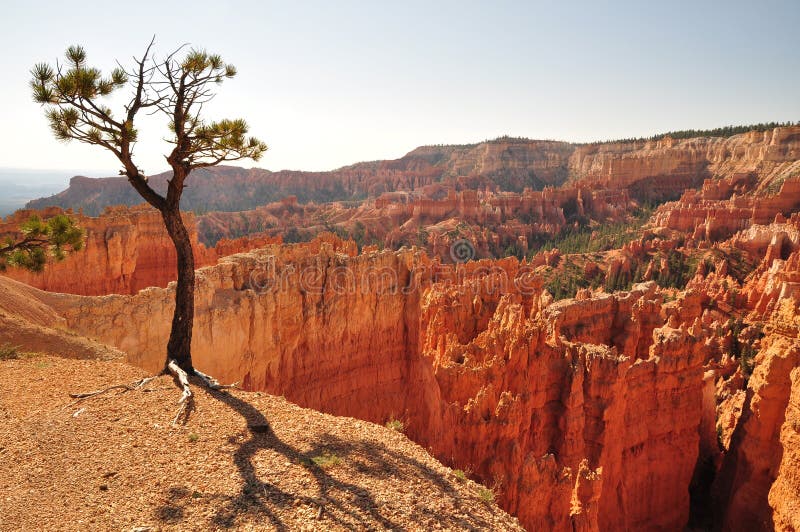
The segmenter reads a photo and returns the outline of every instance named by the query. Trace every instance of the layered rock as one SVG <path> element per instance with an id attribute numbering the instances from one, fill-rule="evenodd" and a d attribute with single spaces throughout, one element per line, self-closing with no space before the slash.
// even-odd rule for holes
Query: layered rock
<path id="1" fill-rule="evenodd" d="M 101 216 L 91 217 L 66 211 L 86 233 L 84 249 L 67 257 L 63 262 L 49 264 L 41 274 L 18 269 L 8 269 L 2 275 L 48 291 L 70 293 L 82 295 L 131 294 L 150 286 L 165 286 L 177 277 L 175 249 L 159 213 L 151 207 L 140 206 L 131 208 L 123 207 L 108 208 Z M 198 267 L 214 264 L 220 256 L 241 252 L 270 243 L 279 242 L 281 238 L 262 236 L 221 240 L 215 248 L 207 248 L 198 241 L 194 214 L 184 212 L 184 221 L 189 231 Z M 64 211 L 56 207 L 40 211 L 19 211 L 0 223 L 0 236 L 17 232 L 20 224 L 34 214 L 46 219 Z"/>
<path id="2" fill-rule="evenodd" d="M 682 140 L 666 138 L 660 140 L 578 145 L 561 142 L 503 138 L 472 145 L 421 147 L 396 160 L 360 163 L 327 172 L 280 171 L 219 167 L 196 170 L 191 177 L 191 185 L 184 195 L 183 208 L 196 211 L 235 211 L 248 210 L 293 195 L 302 203 L 361 199 L 397 191 L 411 191 L 445 182 L 461 190 L 489 189 L 521 193 L 526 188 L 541 190 L 546 186 L 560 187 L 569 177 L 594 190 L 627 191 L 636 199 L 676 199 L 685 189 L 699 186 L 705 178 L 730 178 L 755 177 L 760 191 L 767 193 L 800 168 L 800 127 L 783 127 L 761 132 L 755 131 L 726 138 L 706 137 Z M 106 206 L 139 204 L 142 200 L 123 178 L 93 179 L 75 176 L 68 189 L 54 196 L 29 202 L 29 207 L 39 209 L 49 206 L 78 209 L 97 216 Z M 157 191 L 165 190 L 168 173 L 150 176 L 150 182 Z"/>
<path id="3" fill-rule="evenodd" d="M 700 192 L 689 190 L 685 192 L 679 201 L 666 204 L 658 210 L 653 219 L 654 225 L 684 233 L 694 240 L 715 242 L 725 240 L 737 232 L 748 228 L 755 224 L 768 224 L 778 217 L 788 216 L 800 208 L 800 178 L 791 178 L 783 182 L 777 194 L 769 197 L 759 197 L 754 195 L 742 196 L 733 195 L 730 199 L 706 199 L 704 190 Z"/>
<path id="4" fill-rule="evenodd" d="M 568 227 L 590 219 L 604 221 L 624 219 L 634 205 L 625 190 L 594 190 L 571 187 L 538 191 L 526 189 L 521 193 L 492 191 L 484 189 L 459 191 L 453 186 L 431 185 L 412 192 L 395 192 L 383 194 L 373 201 L 367 200 L 357 205 L 338 203 L 319 205 L 298 205 L 295 197 L 243 212 L 213 212 L 198 217 L 198 227 L 201 241 L 211 245 L 221 237 L 231 237 L 245 234 L 284 235 L 293 241 L 309 239 L 325 230 L 351 236 L 361 244 L 377 244 L 392 249 L 414 245 L 423 247 L 429 255 L 450 261 L 450 246 L 461 239 L 470 241 L 476 258 L 489 258 L 513 254 L 521 257 L 529 252 L 529 243 L 549 238 Z"/>
<path id="5" fill-rule="evenodd" d="M 452 466 L 469 470 L 489 484 L 496 483 L 502 504 L 532 529 L 680 528 L 689 519 L 689 485 L 699 450 L 703 397 L 703 364 L 715 344 L 701 328 L 679 323 L 681 313 L 660 314 L 661 296 L 652 283 L 616 295 L 582 295 L 582 299 L 553 304 L 531 268 L 514 260 L 472 262 L 456 267 L 444 266 L 416 250 L 357 254 L 353 244 L 328 236 L 305 245 L 274 246 L 224 259 L 217 266 L 199 270 L 193 353 L 196 366 L 224 380 L 243 382 L 245 387 L 280 394 L 306 407 L 382 422 L 394 417 L 405 421 L 407 434 Z M 160 369 L 172 310 L 172 289 L 151 288 L 132 296 L 85 298 L 60 294 L 41 295 L 49 305 L 59 309 L 71 328 L 125 350 L 132 361 L 152 371 Z"/>
<path id="6" fill-rule="evenodd" d="M 682 232 L 697 241 L 720 241 L 756 224 L 768 224 L 777 217 L 788 216 L 800 208 L 800 127 L 787 127 L 761 133 L 753 132 L 710 143 L 706 146 L 707 164 L 703 177 L 708 177 L 700 190 L 682 190 L 680 200 L 662 206 L 653 218 L 655 226 Z"/>
<path id="7" fill-rule="evenodd" d="M 786 299 L 771 320 L 772 334 L 762 341 L 763 348 L 757 356 L 755 368 L 746 388 L 740 413 L 719 473 L 715 479 L 713 492 L 718 513 L 717 521 L 724 529 L 769 530 L 775 529 L 792 530 L 796 515 L 791 510 L 800 507 L 800 492 L 789 489 L 796 481 L 797 429 L 795 405 L 791 404 L 796 369 L 800 364 L 800 343 L 797 338 L 797 301 Z"/>
<path id="8" fill-rule="evenodd" d="M 767 319 L 780 300 L 792 298 L 796 299 L 800 298 L 800 215 L 794 213 L 789 220 L 781 220 L 769 225 L 756 225 L 735 235 L 731 240 L 732 245 L 744 251 L 754 258 L 762 258 L 744 284 L 742 291 L 747 300 L 747 309 L 752 310 L 754 319 Z"/>
<path id="9" fill-rule="evenodd" d="M 641 319 L 638 309 L 659 307 L 659 298 L 652 285 L 642 285 L 629 293 L 554 304 L 537 313 L 537 302 L 509 294 L 502 296 L 493 312 L 484 298 L 479 306 L 470 301 L 474 290 L 433 286 L 423 307 L 423 354 L 431 360 L 444 412 L 423 422 L 436 451 L 473 467 L 484 478 L 503 479 L 503 502 L 530 529 L 559 529 L 680 528 L 689 519 L 688 486 L 697 457 L 702 403 L 702 364 L 708 348 L 703 335 L 695 336 L 685 330 L 660 327 Z M 657 468 L 658 458 L 669 455 L 670 467 Z M 484 326 L 480 313 L 490 316 Z M 476 320 L 475 307 L 482 309 Z"/>
<path id="10" fill-rule="evenodd" d="M 721 260 L 711 273 L 699 272 L 690 285 L 714 301 L 714 307 L 730 317 L 729 325 L 738 321 L 739 325 L 722 339 L 721 359 L 708 362 L 716 377 L 717 413 L 717 432 L 722 453 L 715 459 L 717 466 L 709 504 L 716 512 L 714 521 L 719 528 L 726 530 L 794 530 L 797 526 L 797 510 L 800 506 L 800 492 L 797 488 L 797 454 L 799 449 L 795 383 L 800 362 L 800 254 L 799 217 L 795 213 L 788 219 L 778 215 L 773 224 L 754 225 L 736 234 L 718 248 L 732 257 L 743 254 L 755 263 L 755 267 L 741 283 L 728 275 L 727 261 Z"/>
<path id="11" fill-rule="evenodd" d="M 699 187 L 705 178 L 730 179 L 754 178 L 762 189 L 779 184 L 788 176 L 795 174 L 800 167 L 800 126 L 777 128 L 761 132 L 754 131 L 725 138 L 705 137 L 677 140 L 667 137 L 660 140 L 578 146 L 569 161 L 570 172 L 574 179 L 606 189 L 628 189 L 634 197 L 645 199 L 675 199 L 687 189 Z"/>
<path id="12" fill-rule="evenodd" d="M 68 329 L 66 320 L 60 313 L 39 299 L 42 294 L 38 289 L 0 276 L 0 348 L 22 352 L 44 353 L 67 358 L 100 359 L 110 360 L 124 358 L 124 353 L 114 348 L 76 334 Z"/>
<path id="13" fill-rule="evenodd" d="M 401 418 L 409 436 L 450 465 L 467 470 L 497 490 L 501 503 L 531 529 L 678 529 L 711 505 L 705 498 L 713 490 L 718 526 L 793 529 L 798 507 L 798 302 L 800 298 L 800 217 L 800 180 L 795 176 L 800 128 L 782 128 L 723 139 L 670 140 L 579 148 L 568 163 L 578 181 L 559 189 L 498 192 L 498 167 L 520 183 L 532 184 L 529 168 L 555 183 L 565 168 L 562 155 L 524 154 L 521 141 L 508 141 L 514 155 L 508 159 L 499 147 L 425 148 L 402 160 L 349 168 L 345 189 L 379 195 L 375 201 L 312 206 L 296 196 L 243 213 L 213 213 L 203 218 L 220 238 L 262 230 L 266 236 L 303 223 L 315 231 L 343 229 L 401 250 L 379 252 L 371 245 L 359 256 L 355 244 L 327 235 L 303 245 L 280 246 L 261 240 L 262 249 L 224 259 L 198 273 L 194 358 L 197 367 L 225 381 L 241 381 L 246 388 L 280 394 L 304 406 L 379 422 Z M 535 256 L 531 264 L 509 259 L 452 265 L 451 246 L 466 237 L 479 258 L 511 243 L 525 251 L 534 232 L 556 232 L 581 216 L 613 220 L 640 199 L 675 197 L 682 187 L 705 179 L 702 188 L 658 209 L 651 232 L 616 251 L 583 257 L 576 270 L 610 287 L 654 256 L 641 278 L 656 279 L 669 270 L 672 251 L 698 264 L 686 290 L 662 291 L 649 282 L 615 294 L 580 289 L 575 298 L 554 303 L 538 274 L 565 261 L 557 250 Z M 153 372 L 161 369 L 173 305 L 173 287 L 99 298 L 40 293 L 35 297 L 56 311 L 64 326 L 126 351 L 130 360 Z M 215 257 L 236 250 L 237 244 L 220 241 Z"/>
<path id="14" fill-rule="evenodd" d="M 184 194 L 182 204 L 186 210 L 201 210 L 242 211 L 295 195 L 303 204 L 310 201 L 321 202 L 376 197 L 385 192 L 414 189 L 452 178 L 468 188 L 487 185 L 520 192 L 523 188 L 559 185 L 567 178 L 566 163 L 572 148 L 569 143 L 502 138 L 474 145 L 421 147 L 396 160 L 360 163 L 327 172 L 278 171 L 221 166 L 195 170 L 190 177 L 190 186 Z M 125 178 L 117 177 L 98 179 L 76 176 L 71 181 L 68 189 L 51 197 L 30 201 L 28 208 L 39 209 L 51 206 L 77 209 L 82 208 L 89 214 L 99 215 L 105 207 L 119 204 L 132 206 L 141 203 L 141 199 Z M 164 192 L 169 173 L 150 176 L 149 182 L 157 192 Z"/>
<path id="15" fill-rule="evenodd" d="M 775 479 L 768 496 L 768 502 L 774 512 L 772 518 L 776 530 L 800 530 L 800 368 L 796 367 L 790 372 L 791 391 L 780 433 L 780 443 L 782 447 L 782 455 Z"/>

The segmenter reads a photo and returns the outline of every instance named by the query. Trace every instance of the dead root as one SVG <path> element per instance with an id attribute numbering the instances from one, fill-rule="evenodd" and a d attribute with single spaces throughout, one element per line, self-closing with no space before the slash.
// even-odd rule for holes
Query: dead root
<path id="1" fill-rule="evenodd" d="M 176 427 L 182 418 L 184 425 L 188 420 L 189 414 L 194 408 L 194 398 L 189 381 L 190 374 L 198 379 L 207 388 L 213 390 L 220 390 L 234 388 L 239 384 L 222 385 L 214 378 L 200 371 L 195 369 L 190 373 L 180 367 L 174 359 L 169 359 L 164 372 L 170 374 L 181 391 L 181 395 L 178 401 L 179 409 L 171 424 Z M 89 392 L 70 394 L 70 398 L 77 399 L 64 408 L 73 406 L 85 400 L 116 390 L 121 394 L 129 391 L 142 390 L 144 386 L 160 375 L 143 378 L 130 384 L 120 384 Z"/>
<path id="2" fill-rule="evenodd" d="M 115 390 L 120 390 L 120 393 L 124 393 L 128 391 L 132 391 L 140 389 L 148 383 L 156 378 L 158 376 L 152 376 L 141 379 L 130 384 L 123 384 L 111 386 L 106 388 L 89 392 L 70 394 L 70 398 L 78 399 L 67 406 L 72 406 L 79 403 L 84 400 Z"/>

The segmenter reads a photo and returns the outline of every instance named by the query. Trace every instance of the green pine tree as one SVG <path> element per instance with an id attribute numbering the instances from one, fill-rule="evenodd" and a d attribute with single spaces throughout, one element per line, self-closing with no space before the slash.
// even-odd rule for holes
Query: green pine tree
<path id="1" fill-rule="evenodd" d="M 76 226 L 71 218 L 65 215 L 58 215 L 45 221 L 34 215 L 20 225 L 20 236 L 8 236 L 0 244 L 0 271 L 4 271 L 9 267 L 16 267 L 25 269 L 35 272 L 41 272 L 49 259 L 57 261 L 63 260 L 69 253 L 81 250 L 84 242 L 84 233 L 82 229 Z"/>
<path id="2" fill-rule="evenodd" d="M 209 122 L 203 116 L 203 106 L 213 98 L 220 83 L 235 76 L 237 70 L 219 56 L 200 49 L 179 49 L 158 60 L 152 55 L 153 39 L 140 59 L 134 59 L 129 70 L 120 65 L 107 75 L 88 64 L 86 51 L 81 46 L 70 46 L 65 53 L 66 62 L 53 64 L 41 63 L 34 66 L 30 83 L 34 100 L 46 108 L 46 116 L 54 136 L 61 141 L 76 141 L 105 148 L 119 160 L 122 174 L 144 200 L 159 211 L 176 250 L 178 275 L 175 298 L 176 303 L 165 361 L 165 369 L 176 375 L 184 386 L 183 405 L 191 396 L 186 376 L 195 374 L 209 386 L 217 387 L 219 383 L 192 367 L 191 345 L 194 311 L 195 265 L 191 241 L 181 215 L 180 204 L 187 180 L 193 170 L 243 159 L 259 159 L 267 149 L 266 144 L 248 135 L 248 124 L 242 119 L 225 119 Z M 143 114 L 161 115 L 169 121 L 168 141 L 174 146 L 165 157 L 172 173 L 165 195 L 158 193 L 149 185 L 147 175 L 135 162 L 134 147 L 139 135 L 138 121 Z M 115 112 L 104 102 L 109 97 L 125 90 L 130 91 L 127 103 Z"/>

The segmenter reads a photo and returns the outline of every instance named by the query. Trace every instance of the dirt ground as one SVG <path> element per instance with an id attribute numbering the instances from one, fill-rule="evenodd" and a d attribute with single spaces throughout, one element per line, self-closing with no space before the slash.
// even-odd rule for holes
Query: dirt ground
<path id="1" fill-rule="evenodd" d="M 400 530 L 521 530 L 517 522 L 489 501 L 486 489 L 443 466 L 402 434 L 367 422 L 322 414 L 262 393 L 208 391 L 195 384 L 195 407 L 185 424 L 173 425 L 179 393 L 170 377 L 160 377 L 139 390 L 121 393 L 115 391 L 76 403 L 68 393 L 99 389 L 115 383 L 130 383 L 144 376 L 141 370 L 117 361 L 71 360 L 48 356 L 25 356 L 0 362 L 0 530 Z"/>

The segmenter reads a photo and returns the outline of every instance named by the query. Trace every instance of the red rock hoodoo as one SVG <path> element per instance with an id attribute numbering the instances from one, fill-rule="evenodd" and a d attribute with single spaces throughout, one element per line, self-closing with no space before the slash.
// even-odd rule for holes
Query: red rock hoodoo
<path id="1" fill-rule="evenodd" d="M 157 211 L 146 206 L 107 208 L 101 216 L 93 217 L 67 212 L 86 233 L 85 249 L 68 257 L 62 262 L 52 263 L 40 275 L 13 268 L 1 273 L 6 276 L 44 290 L 84 295 L 133 294 L 144 288 L 154 286 L 164 287 L 177 277 L 175 248 L 165 229 L 163 221 Z M 215 247 L 208 248 L 198 241 L 194 215 L 185 212 L 184 219 L 189 229 L 197 267 L 214 264 L 219 257 L 241 252 L 270 243 L 280 242 L 280 238 L 262 236 L 220 240 Z M 65 211 L 58 208 L 52 208 L 42 211 L 19 211 L 0 223 L 0 236 L 17 232 L 20 224 L 34 212 L 45 219 Z"/>
<path id="2" fill-rule="evenodd" d="M 681 308 L 674 305 L 661 313 L 662 295 L 653 283 L 640 285 L 628 292 L 549 304 L 549 297 L 516 259 L 445 267 L 416 251 L 355 254 L 354 246 L 329 236 L 304 245 L 268 248 L 223 260 L 219 265 L 199 271 L 198 312 L 193 347 L 197 366 L 228 380 L 241 380 L 247 388 L 280 394 L 306 407 L 383 422 L 393 417 L 405 420 L 409 436 L 452 465 L 467 469 L 488 483 L 498 482 L 502 504 L 531 529 L 679 527 L 689 519 L 689 484 L 698 456 L 703 400 L 703 364 L 719 346 L 711 335 L 679 318 Z M 61 295 L 47 296 L 73 329 L 125 350 L 134 363 L 153 370 L 160 368 L 172 304 L 170 289 L 150 289 L 133 296 L 113 296 L 100 299 Z M 120 317 L 143 326 L 121 329 L 113 324 Z"/>
<path id="3" fill-rule="evenodd" d="M 281 195 L 238 211 L 188 215 L 198 265 L 193 356 L 196 367 L 222 380 L 283 396 L 305 407 L 374 421 L 403 420 L 406 434 L 448 465 L 460 468 L 494 488 L 500 503 L 531 530 L 705 529 L 792 530 L 800 528 L 800 154 L 800 126 L 726 137 L 583 145 L 504 139 L 472 146 L 419 148 L 400 160 L 360 164 L 330 173 L 266 173 L 225 168 L 207 179 L 273 180 Z M 53 266 L 40 278 L 11 274 L 52 294 L 0 279 L 9 293 L 21 294 L 12 306 L 0 298 L 0 318 L 26 342 L 39 328 L 55 338 L 63 329 L 89 337 L 94 350 L 106 345 L 125 352 L 129 361 L 151 371 L 161 370 L 173 306 L 172 247 L 154 210 L 116 207 L 96 218 L 75 215 L 88 234 L 86 251 Z M 324 195 L 331 187 L 368 198 L 315 203 L 296 194 L 291 181 Z M 631 214 L 648 200 L 669 200 L 640 228 Z M 589 242 L 539 250 L 544 239 L 574 232 Z M 450 245 L 468 239 L 478 259 L 456 265 Z M 630 238 L 609 240 L 609 222 L 625 222 Z M 80 181 L 61 198 L 78 194 L 78 188 L 112 186 Z M 25 213 L 0 225 L 0 232 L 13 232 Z M 19 318 L 21 300 L 27 298 L 36 303 Z M 599 240 L 619 242 L 612 247 L 591 246 Z"/>

